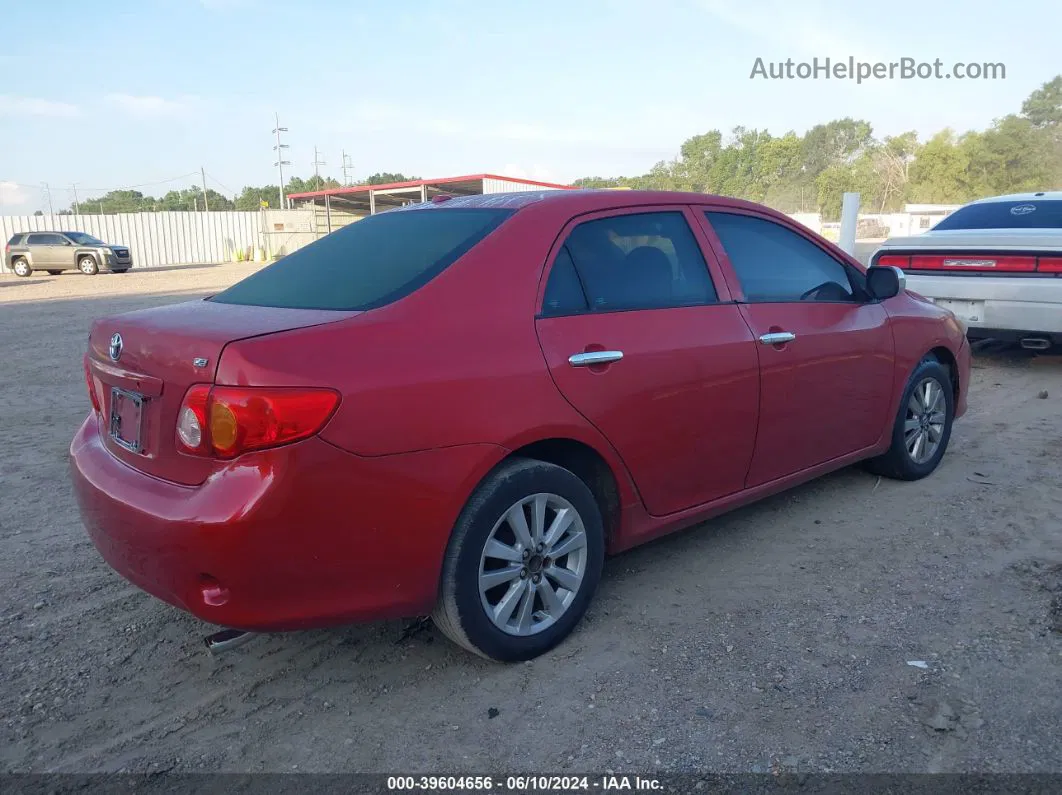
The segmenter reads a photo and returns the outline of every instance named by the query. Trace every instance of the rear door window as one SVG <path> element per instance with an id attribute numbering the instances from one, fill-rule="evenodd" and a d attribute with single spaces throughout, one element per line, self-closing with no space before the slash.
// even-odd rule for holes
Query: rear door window
<path id="1" fill-rule="evenodd" d="M 57 234 L 32 234 L 28 236 L 28 245 L 50 246 L 66 244 L 66 240 L 61 236 Z"/>
<path id="2" fill-rule="evenodd" d="M 351 311 L 375 308 L 397 300 L 421 287 L 470 250 L 511 215 L 513 210 L 469 208 L 431 208 L 385 212 L 354 222 L 286 256 L 210 299 L 219 303 L 276 307 Z"/>
<path id="3" fill-rule="evenodd" d="M 720 212 L 707 212 L 706 216 L 720 240 L 740 283 L 746 302 L 835 301 L 859 301 L 847 269 L 842 263 L 802 236 L 773 221 L 748 215 Z"/>
<path id="4" fill-rule="evenodd" d="M 717 295 L 699 246 L 682 212 L 663 211 L 620 215 L 587 221 L 576 226 L 568 236 L 555 263 L 547 289 L 544 311 L 549 312 L 555 272 L 568 283 L 567 293 L 574 296 L 574 286 L 569 275 L 564 277 L 568 257 L 573 264 L 590 311 L 616 311 L 636 309 L 652 309 L 715 303 Z"/>
<path id="5" fill-rule="evenodd" d="M 1062 200 L 1033 200 L 1031 201 L 992 201 L 968 205 L 957 210 L 935 225 L 934 230 L 1018 229 L 1029 228 L 1062 229 Z"/>

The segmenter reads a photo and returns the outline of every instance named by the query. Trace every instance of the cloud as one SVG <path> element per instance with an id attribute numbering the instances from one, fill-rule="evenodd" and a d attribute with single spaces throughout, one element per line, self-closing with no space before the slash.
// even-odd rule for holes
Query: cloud
<path id="1" fill-rule="evenodd" d="M 507 122 L 487 128 L 484 132 L 487 137 L 505 140 L 532 143 L 583 144 L 601 144 L 606 143 L 602 136 L 591 131 L 560 127 L 554 127 L 518 122 Z"/>
<path id="2" fill-rule="evenodd" d="M 567 182 L 558 176 L 556 172 L 539 165 L 534 165 L 529 168 L 525 168 L 517 164 L 510 163 L 505 165 L 503 169 L 497 172 L 501 176 L 526 179 L 536 181 L 562 184 Z"/>
<path id="3" fill-rule="evenodd" d="M 875 56 L 874 49 L 852 31 L 845 30 L 840 26 L 837 13 L 825 8 L 816 0 L 795 3 L 784 0 L 765 0 L 755 3 L 736 4 L 726 0 L 700 0 L 701 6 L 711 15 L 723 23 L 760 39 L 779 49 L 777 57 L 769 53 L 763 53 L 764 60 L 783 60 L 787 57 L 800 53 L 811 56 L 838 58 L 852 56 L 858 59 L 871 62 L 885 60 Z"/>
<path id="4" fill-rule="evenodd" d="M 169 118 L 186 115 L 190 110 L 196 98 L 184 98 L 177 100 L 171 100 L 156 96 L 137 96 L 120 93 L 114 93 L 106 96 L 106 101 L 128 115 L 139 118 L 147 119 L 156 118 Z"/>
<path id="5" fill-rule="evenodd" d="M 198 0 L 199 4 L 208 11 L 224 11 L 244 9 L 253 5 L 256 0 Z"/>
<path id="6" fill-rule="evenodd" d="M 28 197 L 22 187 L 15 182 L 7 181 L 0 181 L 0 205 L 22 205 L 27 203 Z"/>
<path id="7" fill-rule="evenodd" d="M 0 116 L 27 116 L 61 118 L 66 118 L 78 116 L 81 110 L 76 105 L 39 98 L 23 97 L 8 95 L 0 95 Z"/>

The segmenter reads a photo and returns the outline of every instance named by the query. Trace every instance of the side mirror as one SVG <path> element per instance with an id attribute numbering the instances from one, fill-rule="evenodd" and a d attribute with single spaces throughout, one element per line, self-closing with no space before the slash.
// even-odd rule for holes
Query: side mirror
<path id="1" fill-rule="evenodd" d="M 866 281 L 867 289 L 871 296 L 878 300 L 885 300 L 896 296 L 905 290 L 906 284 L 906 276 L 900 268 L 893 266 L 872 266 L 866 272 Z"/>

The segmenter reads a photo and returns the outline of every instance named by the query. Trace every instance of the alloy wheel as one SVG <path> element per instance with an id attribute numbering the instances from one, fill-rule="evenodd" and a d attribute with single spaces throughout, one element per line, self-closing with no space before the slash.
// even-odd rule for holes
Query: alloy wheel
<path id="1" fill-rule="evenodd" d="M 917 384 L 908 401 L 904 429 L 904 443 L 911 460 L 918 464 L 923 464 L 932 459 L 939 447 L 943 436 L 946 419 L 947 404 L 943 387 L 936 378 L 927 377 Z"/>
<path id="2" fill-rule="evenodd" d="M 537 493 L 524 498 L 512 505 L 495 524 L 485 543 L 480 562 L 479 587 L 482 606 L 495 627 L 510 635 L 523 636 L 534 635 L 553 625 L 571 606 L 583 582 L 587 566 L 587 537 L 582 519 L 571 503 L 554 493 Z"/>

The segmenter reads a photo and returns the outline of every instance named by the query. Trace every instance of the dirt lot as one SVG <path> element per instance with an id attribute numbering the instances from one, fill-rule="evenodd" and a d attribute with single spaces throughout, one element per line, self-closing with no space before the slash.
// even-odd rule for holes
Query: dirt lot
<path id="1" fill-rule="evenodd" d="M 262 637 L 214 660 L 201 645 L 206 626 L 138 592 L 106 567 L 83 533 L 66 476 L 67 445 L 88 406 L 79 361 L 93 316 L 179 300 L 228 284 L 253 266 L 223 266 L 93 277 L 0 278 L 0 326 L 5 340 L 0 408 L 0 768 L 9 771 L 218 770 L 427 772 L 755 771 L 784 768 L 844 771 L 1062 771 L 1062 410 L 1062 358 L 1001 351 L 977 355 L 968 416 L 957 424 L 949 452 L 936 475 L 915 484 L 894 483 L 852 469 L 611 560 L 595 604 L 576 634 L 551 655 L 521 666 L 496 666 L 463 653 L 426 628 L 403 640 L 401 623 Z"/>

